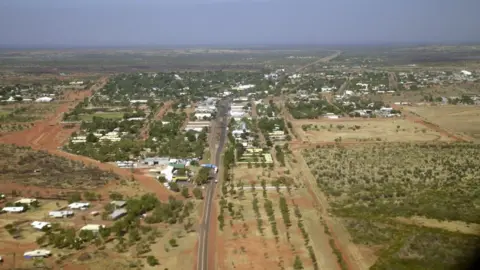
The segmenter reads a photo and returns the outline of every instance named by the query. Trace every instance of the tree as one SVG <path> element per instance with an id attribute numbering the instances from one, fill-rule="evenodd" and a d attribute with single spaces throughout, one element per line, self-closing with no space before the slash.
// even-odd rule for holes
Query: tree
<path id="1" fill-rule="evenodd" d="M 197 174 L 194 180 L 197 185 L 201 185 L 207 183 L 209 178 L 210 172 L 210 168 L 202 167 Z"/>
<path id="2" fill-rule="evenodd" d="M 150 266 L 154 266 L 159 265 L 159 263 L 157 259 L 153 256 L 149 255 L 151 256 L 147 256 L 147 262 Z"/>
<path id="3" fill-rule="evenodd" d="M 299 256 L 297 255 L 296 255 L 293 267 L 294 269 L 295 270 L 300 270 L 304 269 L 302 261 L 301 261 Z"/>
<path id="4" fill-rule="evenodd" d="M 178 245 L 176 239 L 173 238 L 169 240 L 169 244 L 173 247 L 177 247 Z"/>
<path id="5" fill-rule="evenodd" d="M 187 187 L 182 187 L 181 193 L 183 197 L 188 198 L 189 198 L 189 192 Z"/>
<path id="6" fill-rule="evenodd" d="M 193 193 L 196 199 L 203 199 L 203 194 L 200 188 L 197 187 L 193 189 Z"/>
<path id="7" fill-rule="evenodd" d="M 170 181 L 169 186 L 172 191 L 179 192 L 180 190 L 178 184 L 175 182 L 171 182 Z"/>

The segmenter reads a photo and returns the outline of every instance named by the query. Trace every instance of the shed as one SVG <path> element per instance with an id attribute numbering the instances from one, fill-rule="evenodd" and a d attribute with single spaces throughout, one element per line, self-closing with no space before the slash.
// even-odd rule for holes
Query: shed
<path id="1" fill-rule="evenodd" d="M 72 216 L 74 215 L 74 212 L 72 211 L 50 211 L 49 214 L 50 217 L 57 218 L 62 218 Z"/>
<path id="2" fill-rule="evenodd" d="M 33 221 L 31 224 L 31 226 L 38 230 L 41 230 L 45 228 L 50 228 L 51 226 L 52 225 L 48 222 L 37 221 Z"/>
<path id="3" fill-rule="evenodd" d="M 49 97 L 41 97 L 37 99 L 36 98 L 35 102 L 50 102 L 54 99 L 53 98 Z"/>
<path id="4" fill-rule="evenodd" d="M 101 229 L 99 228 L 103 228 L 105 227 L 104 225 L 94 224 L 89 224 L 84 226 L 79 230 L 84 231 L 88 231 L 97 232 Z"/>
<path id="5" fill-rule="evenodd" d="M 86 202 L 74 202 L 76 203 L 72 203 L 68 205 L 68 208 L 73 209 L 85 209 L 89 207 L 90 205 L 90 203 Z"/>
<path id="6" fill-rule="evenodd" d="M 12 213 L 20 213 L 26 210 L 25 209 L 23 206 L 19 206 L 21 207 L 4 207 L 2 210 L 2 211 Z"/>
<path id="7" fill-rule="evenodd" d="M 27 258 L 43 257 L 47 257 L 51 255 L 51 251 L 43 249 L 37 249 L 39 250 L 28 251 L 24 253 L 24 257 Z"/>
<path id="8" fill-rule="evenodd" d="M 37 199 L 33 198 L 22 198 L 18 200 L 14 203 L 16 204 L 18 203 L 20 204 L 24 204 L 29 205 L 37 201 Z"/>
<path id="9" fill-rule="evenodd" d="M 119 209 L 118 209 L 114 211 L 110 214 L 110 218 L 113 220 L 115 220 L 127 214 L 127 210 L 123 208 Z"/>

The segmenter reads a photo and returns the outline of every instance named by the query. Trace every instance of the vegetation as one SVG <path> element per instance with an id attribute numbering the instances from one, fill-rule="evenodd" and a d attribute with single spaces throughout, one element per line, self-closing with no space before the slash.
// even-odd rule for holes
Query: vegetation
<path id="1" fill-rule="evenodd" d="M 474 190 L 479 176 L 480 163 L 477 157 L 480 152 L 480 145 L 465 143 L 433 143 L 417 144 L 403 143 L 399 144 L 379 144 L 345 148 L 337 146 L 323 147 L 304 152 L 311 170 L 317 178 L 318 186 L 329 195 L 333 212 L 344 219 L 355 242 L 367 245 L 383 245 L 380 258 L 372 269 L 435 269 L 455 266 L 462 262 L 474 247 L 473 243 L 478 238 L 434 229 L 423 228 L 399 224 L 392 219 L 396 217 L 424 216 L 435 221 L 439 220 L 462 221 L 480 224 L 474 203 L 480 199 Z"/>
<path id="2" fill-rule="evenodd" d="M 81 162 L 70 160 L 49 154 L 43 151 L 36 151 L 26 147 L 17 147 L 13 145 L 6 145 L 0 144 L 0 165 L 2 172 L 0 179 L 6 183 L 15 179 L 15 183 L 45 187 L 87 189 L 93 188 L 105 185 L 110 180 L 118 179 L 118 175 L 103 171 L 95 167 L 90 167 L 85 165 Z"/>

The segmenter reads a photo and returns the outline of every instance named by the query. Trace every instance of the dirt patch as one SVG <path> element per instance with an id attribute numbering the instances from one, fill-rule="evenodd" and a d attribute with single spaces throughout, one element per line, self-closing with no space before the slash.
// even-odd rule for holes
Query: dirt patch
<path id="1" fill-rule="evenodd" d="M 302 140 L 314 143 L 323 142 L 333 142 L 337 141 L 346 143 L 353 142 L 366 142 L 371 141 L 392 142 L 415 141 L 448 141 L 449 138 L 436 131 L 429 129 L 419 124 L 403 119 L 395 119 L 367 120 L 357 120 L 324 122 L 312 121 L 308 122 L 304 121 L 298 122 L 293 122 L 296 133 L 300 135 Z"/>
<path id="2" fill-rule="evenodd" d="M 480 142 L 480 106 L 450 105 L 446 105 L 444 106 L 427 106 L 405 107 L 405 110 L 408 110 L 418 115 L 428 122 L 435 124 L 453 133 L 461 134 L 460 136 L 470 137 Z"/>
<path id="3" fill-rule="evenodd" d="M 423 217 L 413 217 L 409 218 L 401 217 L 397 217 L 393 220 L 406 224 L 421 226 L 433 228 L 437 228 L 453 232 L 457 232 L 465 234 L 475 235 L 480 236 L 480 224 L 469 224 L 464 222 L 458 221 L 442 221 L 434 219 L 431 219 Z"/>

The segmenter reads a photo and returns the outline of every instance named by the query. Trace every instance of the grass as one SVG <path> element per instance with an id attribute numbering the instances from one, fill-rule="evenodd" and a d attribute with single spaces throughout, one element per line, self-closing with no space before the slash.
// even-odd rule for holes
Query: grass
<path id="1" fill-rule="evenodd" d="M 408 141 L 427 141 L 448 140 L 448 138 L 442 136 L 437 132 L 430 130 L 419 124 L 413 123 L 407 120 L 401 119 L 379 119 L 377 120 L 355 120 L 328 122 L 313 122 L 301 125 L 301 130 L 297 128 L 297 133 L 302 134 L 303 139 L 314 142 L 332 142 L 339 138 L 344 142 L 375 141 L 405 142 Z"/>
<path id="2" fill-rule="evenodd" d="M 86 114 L 84 114 L 80 115 L 80 119 L 83 121 L 87 121 L 88 122 L 92 121 L 93 117 L 98 117 L 108 119 L 123 119 L 124 113 L 120 112 L 106 112 L 102 113 Z"/>

